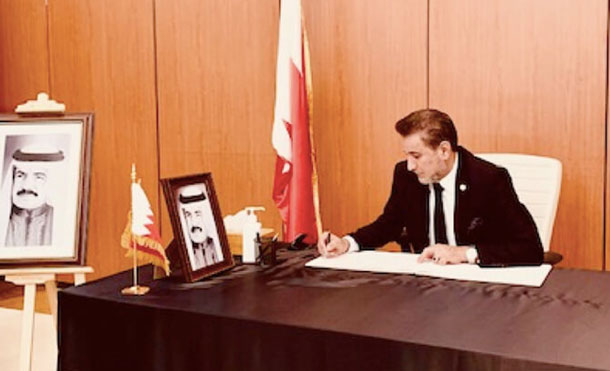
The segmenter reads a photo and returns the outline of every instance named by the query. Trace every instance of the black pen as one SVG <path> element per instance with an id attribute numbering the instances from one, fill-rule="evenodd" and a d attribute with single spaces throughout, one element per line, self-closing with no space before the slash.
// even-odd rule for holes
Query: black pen
<path id="1" fill-rule="evenodd" d="M 331 234 L 329 231 L 328 234 L 324 242 L 325 244 L 326 247 L 330 242 L 331 240 Z"/>

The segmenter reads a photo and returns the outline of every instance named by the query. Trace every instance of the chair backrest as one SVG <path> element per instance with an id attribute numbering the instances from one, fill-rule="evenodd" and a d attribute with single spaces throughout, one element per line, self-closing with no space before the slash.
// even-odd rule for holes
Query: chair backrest
<path id="1" fill-rule="evenodd" d="M 549 251 L 552 233 L 560 192 L 562 172 L 562 164 L 557 159 L 532 155 L 499 153 L 484 153 L 475 155 L 508 170 L 512 179 L 515 190 L 520 200 L 527 208 L 535 221 L 545 252 Z"/>

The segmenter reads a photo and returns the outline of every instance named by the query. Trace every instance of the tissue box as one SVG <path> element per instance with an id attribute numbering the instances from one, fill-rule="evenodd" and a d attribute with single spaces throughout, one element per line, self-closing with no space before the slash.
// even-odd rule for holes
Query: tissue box
<path id="1" fill-rule="evenodd" d="M 242 256 L 242 234 L 227 234 L 228 241 L 232 255 L 237 255 Z M 271 228 L 261 228 L 261 237 L 274 237 L 274 230 Z"/>

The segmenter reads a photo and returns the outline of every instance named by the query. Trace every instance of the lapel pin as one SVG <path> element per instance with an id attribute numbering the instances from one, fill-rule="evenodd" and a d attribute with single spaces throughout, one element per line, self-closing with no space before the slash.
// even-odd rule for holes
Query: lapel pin
<path id="1" fill-rule="evenodd" d="M 459 187 L 460 191 L 464 192 L 465 190 L 466 192 L 467 188 L 466 184 L 460 184 Z"/>

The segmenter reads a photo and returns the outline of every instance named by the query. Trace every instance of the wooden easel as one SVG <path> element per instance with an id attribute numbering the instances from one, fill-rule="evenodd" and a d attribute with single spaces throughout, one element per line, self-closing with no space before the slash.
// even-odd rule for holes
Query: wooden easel
<path id="1" fill-rule="evenodd" d="M 86 266 L 64 266 L 62 267 L 39 267 L 0 269 L 0 276 L 5 276 L 5 280 L 24 287 L 23 315 L 21 329 L 19 371 L 30 371 L 32 360 L 32 349 L 34 337 L 34 313 L 36 294 L 36 286 L 39 284 L 44 284 L 46 289 L 47 296 L 53 319 L 55 331 L 55 342 L 57 338 L 57 312 L 58 314 L 56 274 L 73 274 L 75 286 L 85 283 L 85 273 L 92 273 L 94 268 Z"/>
<path id="2" fill-rule="evenodd" d="M 57 325 L 58 306 L 56 276 L 58 274 L 73 274 L 75 286 L 85 283 L 85 273 L 92 273 L 94 268 L 87 266 L 59 266 L 55 267 L 29 267 L 0 269 L 0 276 L 5 276 L 6 281 L 11 282 L 17 285 L 24 286 L 24 292 L 23 313 L 21 333 L 19 371 L 31 371 L 32 351 L 34 332 L 34 321 L 36 290 L 37 284 L 44 284 L 53 320 L 55 332 L 55 337 L 54 341 L 56 345 L 57 335 L 58 330 Z M 37 95 L 37 100 L 30 100 L 16 107 L 15 112 L 21 115 L 62 115 L 65 111 L 65 105 L 50 99 L 48 94 L 42 92 Z"/>

